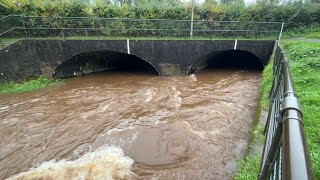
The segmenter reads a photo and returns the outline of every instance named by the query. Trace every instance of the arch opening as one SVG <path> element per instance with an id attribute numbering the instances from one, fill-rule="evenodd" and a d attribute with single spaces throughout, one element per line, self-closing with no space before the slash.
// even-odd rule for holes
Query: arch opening
<path id="1" fill-rule="evenodd" d="M 150 63 L 136 56 L 124 53 L 113 51 L 105 50 L 107 51 L 102 51 L 88 52 L 75 55 L 58 65 L 55 69 L 53 76 L 57 78 L 65 78 L 74 76 L 78 76 L 100 72 L 107 71 L 119 71 L 137 73 L 141 73 L 153 75 L 159 75 L 158 69 Z"/>
<path id="2" fill-rule="evenodd" d="M 191 74 L 200 71 L 204 69 L 214 68 L 215 69 L 236 69 L 247 70 L 262 71 L 264 68 L 264 66 L 258 57 L 250 52 L 238 50 L 228 50 L 224 51 L 212 52 L 204 56 L 199 60 L 190 66 L 187 72 L 187 74 Z"/>

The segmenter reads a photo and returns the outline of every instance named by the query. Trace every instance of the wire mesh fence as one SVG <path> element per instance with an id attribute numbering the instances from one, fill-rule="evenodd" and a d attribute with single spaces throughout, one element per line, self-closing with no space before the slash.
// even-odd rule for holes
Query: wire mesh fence
<path id="1" fill-rule="evenodd" d="M 1 24 L 0 33 L 1 38 L 15 38 L 19 37 L 30 38 L 61 38 L 65 39 L 80 38 L 119 38 L 123 37 L 128 38 L 140 37 L 159 38 L 165 37 L 178 38 L 201 38 L 205 39 L 222 38 L 254 38 L 267 37 L 271 39 L 277 39 L 281 30 L 282 23 L 278 22 L 251 22 L 229 21 L 213 21 L 197 20 L 193 21 L 187 20 L 150 19 L 131 19 L 109 18 L 83 17 L 62 17 L 16 16 L 14 15 L 1 18 L 0 20 Z"/>

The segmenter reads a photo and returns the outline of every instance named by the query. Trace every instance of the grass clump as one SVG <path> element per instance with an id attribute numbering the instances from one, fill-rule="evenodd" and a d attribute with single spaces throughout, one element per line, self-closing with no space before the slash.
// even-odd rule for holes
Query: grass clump
<path id="1" fill-rule="evenodd" d="M 46 87 L 61 83 L 63 82 L 61 80 L 53 79 L 49 79 L 42 76 L 40 76 L 40 77 L 36 79 L 30 80 L 20 83 L 11 82 L 3 84 L 0 84 L 0 94 L 6 94 L 10 93 L 23 92 L 30 91 Z"/>
<path id="2" fill-rule="evenodd" d="M 234 178 L 236 180 L 250 180 L 257 179 L 260 165 L 261 156 L 260 155 L 256 155 L 254 156 L 248 156 L 243 159 L 240 160 L 239 163 L 242 168 L 239 174 L 238 172 Z"/>
<path id="3" fill-rule="evenodd" d="M 264 110 L 268 110 L 269 106 L 269 94 L 272 86 L 273 74 L 273 61 L 270 61 L 270 62 L 265 68 L 262 75 L 261 90 L 261 95 L 260 104 L 262 109 Z"/>

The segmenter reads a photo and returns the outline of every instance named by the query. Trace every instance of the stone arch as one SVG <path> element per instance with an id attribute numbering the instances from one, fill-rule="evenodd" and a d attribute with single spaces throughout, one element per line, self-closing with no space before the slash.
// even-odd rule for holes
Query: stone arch
<path id="1" fill-rule="evenodd" d="M 216 68 L 230 68 L 247 69 L 258 70 L 262 71 L 264 67 L 264 66 L 260 59 L 254 54 L 250 52 L 241 50 L 225 50 L 221 51 L 214 51 L 209 53 L 194 61 L 187 69 L 186 75 L 191 74 L 207 68 L 213 67 Z"/>
<path id="2" fill-rule="evenodd" d="M 53 77 L 59 78 L 63 78 L 82 75 L 98 72 L 105 71 L 113 71 L 117 70 L 132 71 L 140 71 L 147 72 L 153 74 L 160 75 L 159 71 L 154 65 L 147 61 L 134 55 L 129 54 L 121 52 L 109 50 L 104 50 L 98 51 L 85 52 L 74 55 L 62 62 L 57 66 L 55 68 L 54 72 Z"/>

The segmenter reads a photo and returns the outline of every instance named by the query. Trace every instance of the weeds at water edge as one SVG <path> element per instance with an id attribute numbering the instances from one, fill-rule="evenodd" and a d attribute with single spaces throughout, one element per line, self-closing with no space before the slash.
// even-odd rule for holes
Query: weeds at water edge
<path id="1" fill-rule="evenodd" d="M 25 81 L 21 83 L 11 82 L 3 84 L 0 84 L 0 94 L 4 94 L 20 92 L 30 91 L 46 87 L 61 83 L 62 83 L 62 80 L 54 79 L 49 79 L 42 76 L 41 76 L 36 79 Z"/>

